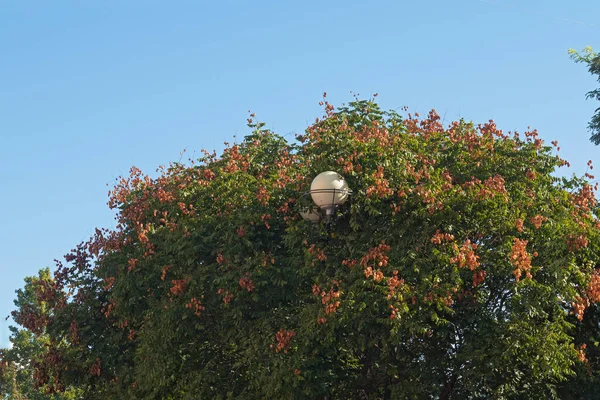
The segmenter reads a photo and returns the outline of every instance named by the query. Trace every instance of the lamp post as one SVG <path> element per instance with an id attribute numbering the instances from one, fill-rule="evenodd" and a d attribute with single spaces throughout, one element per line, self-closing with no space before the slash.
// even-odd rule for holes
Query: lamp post
<path id="1" fill-rule="evenodd" d="M 300 213 L 305 220 L 315 223 L 320 222 L 323 211 L 326 220 L 329 220 L 337 207 L 344 204 L 352 193 L 343 177 L 336 172 L 332 171 L 325 171 L 316 176 L 313 180 L 309 191 L 304 196 L 310 195 L 315 205 L 304 208 Z"/>

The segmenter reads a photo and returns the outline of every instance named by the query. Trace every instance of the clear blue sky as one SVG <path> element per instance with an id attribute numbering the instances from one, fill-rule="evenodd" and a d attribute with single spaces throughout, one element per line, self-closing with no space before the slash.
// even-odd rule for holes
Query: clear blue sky
<path id="1" fill-rule="evenodd" d="M 521 1 L 514 0 L 314 1 L 162 1 L 142 0 L 46 1 L 0 1 L 0 255 L 0 346 L 7 346 L 9 321 L 3 321 L 12 308 L 13 291 L 22 286 L 23 278 L 52 263 L 91 235 L 95 226 L 113 227 L 113 215 L 106 206 L 108 184 L 134 164 L 150 173 L 159 165 L 178 160 L 183 149 L 198 156 L 200 148 L 221 149 L 224 141 L 245 135 L 247 111 L 251 109 L 277 133 L 300 132 L 321 113 L 318 103 L 324 90 L 335 104 L 351 100 L 350 90 L 366 97 L 377 91 L 383 108 L 407 107 L 423 113 L 434 107 L 448 121 L 462 117 L 481 123 L 493 118 L 503 130 L 524 130 L 529 126 L 538 128 L 545 140 L 560 140 L 563 156 L 572 161 L 571 172 L 584 173 L 587 159 L 597 159 L 600 149 L 590 144 L 586 125 L 597 104 L 584 99 L 585 92 L 598 86 L 582 65 L 576 65 L 568 59 L 567 48 L 598 47 L 600 2 L 593 0 L 569 2 L 555 0 Z"/>

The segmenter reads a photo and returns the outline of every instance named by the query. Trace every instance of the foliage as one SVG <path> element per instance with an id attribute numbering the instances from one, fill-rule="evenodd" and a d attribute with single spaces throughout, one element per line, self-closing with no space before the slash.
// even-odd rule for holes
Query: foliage
<path id="1" fill-rule="evenodd" d="M 41 330 L 37 328 L 48 323 L 52 312 L 44 298 L 42 291 L 53 283 L 49 268 L 39 270 L 38 276 L 25 278 L 25 287 L 17 291 L 17 298 L 14 303 L 18 311 L 14 314 L 17 320 L 25 329 L 10 327 L 12 348 L 0 350 L 0 395 L 7 396 L 12 399 L 41 400 L 45 399 L 62 400 L 74 399 L 78 391 L 72 388 L 68 389 L 55 381 L 34 385 L 34 374 L 43 369 L 42 365 L 49 366 L 45 361 L 45 357 L 52 344 L 52 339 Z M 56 383 L 59 394 L 52 388 Z"/>
<path id="2" fill-rule="evenodd" d="M 595 190 L 585 178 L 555 178 L 554 171 L 566 163 L 533 132 L 505 134 L 491 121 L 478 126 L 461 120 L 444 127 L 434 110 L 425 118 L 382 111 L 373 100 L 356 100 L 336 110 L 324 100 L 326 114 L 290 143 L 248 118 L 252 133 L 239 144 L 228 145 L 221 156 L 206 151 L 201 159 L 160 169 L 160 175 L 154 179 L 133 168 L 129 177 L 120 179 L 110 194 L 109 206 L 119 211 L 116 231 L 98 230 L 93 238 L 75 248 L 57 268 L 54 279 L 44 276 L 26 283 L 27 299 L 19 301 L 15 319 L 29 336 L 43 343 L 28 360 L 36 386 L 52 393 L 78 389 L 82 398 L 174 399 L 477 398 L 519 399 L 591 396 L 599 379 L 593 369 L 598 365 L 599 231 Z M 354 195 L 329 221 L 311 225 L 298 216 L 312 177 L 325 170 L 337 171 L 345 177 Z"/>
<path id="3" fill-rule="evenodd" d="M 571 59 L 578 63 L 583 63 L 588 66 L 588 70 L 593 76 L 597 76 L 598 81 L 600 81 L 600 56 L 592 50 L 592 48 L 588 46 L 581 51 L 581 53 L 569 48 L 569 52 Z M 597 108 L 588 125 L 588 128 L 592 134 L 590 140 L 596 145 L 600 144 L 600 107 Z M 600 88 L 587 92 L 586 98 L 600 100 Z"/>

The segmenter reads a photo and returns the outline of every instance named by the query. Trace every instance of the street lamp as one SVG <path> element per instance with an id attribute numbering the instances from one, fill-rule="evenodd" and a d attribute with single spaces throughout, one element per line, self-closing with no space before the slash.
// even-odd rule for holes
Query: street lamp
<path id="1" fill-rule="evenodd" d="M 313 201 L 316 206 L 309 206 L 303 209 L 300 213 L 304 219 L 315 223 L 320 221 L 323 211 L 327 220 L 331 217 L 337 207 L 344 204 L 352 193 L 343 177 L 336 172 L 332 171 L 327 171 L 319 174 L 313 180 L 309 191 L 305 195 L 310 194 Z"/>
<path id="2" fill-rule="evenodd" d="M 304 220 L 311 222 L 316 223 L 320 222 L 321 218 L 321 215 L 320 208 L 316 206 L 312 206 L 314 207 L 305 207 L 300 210 L 300 214 Z"/>

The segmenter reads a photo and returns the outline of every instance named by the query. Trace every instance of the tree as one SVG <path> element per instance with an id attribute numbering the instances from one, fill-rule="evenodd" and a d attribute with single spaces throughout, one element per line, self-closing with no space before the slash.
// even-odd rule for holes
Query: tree
<path id="1" fill-rule="evenodd" d="M 478 126 L 461 120 L 444 127 L 434 110 L 425 118 L 382 111 L 373 100 L 356 100 L 336 110 L 324 100 L 326 114 L 290 143 L 248 118 L 252 132 L 239 144 L 228 145 L 220 157 L 207 151 L 201 159 L 165 167 L 155 179 L 132 167 L 130 176 L 117 181 L 108 204 L 118 211 L 118 227 L 115 231 L 97 230 L 94 237 L 76 247 L 57 268 L 53 281 L 38 281 L 35 301 L 47 304 L 49 319 L 33 307 L 20 306 L 15 321 L 34 335 L 49 337 L 40 362 L 34 365 L 36 382 L 54 389 L 77 388 L 84 398 L 179 399 L 224 399 L 469 398 L 544 399 L 582 391 L 591 397 L 598 356 L 597 304 L 600 299 L 598 210 L 589 172 L 586 177 L 558 178 L 555 170 L 566 163 L 532 131 L 505 135 L 492 121 Z M 297 213 L 311 204 L 305 196 L 313 177 L 328 169 L 343 174 L 353 192 L 350 201 L 337 209 L 332 217 L 315 224 L 303 220 Z"/>
<path id="2" fill-rule="evenodd" d="M 51 345 L 52 338 L 45 334 L 44 327 L 52 317 L 52 309 L 45 300 L 44 289 L 53 286 L 50 270 L 46 268 L 39 271 L 38 276 L 25 278 L 25 288 L 17 290 L 17 297 L 14 302 L 18 311 L 12 314 L 16 320 L 23 328 L 10 327 L 12 348 L 0 350 L 0 397 L 18 400 L 41 400 L 46 399 L 61 400 L 74 399 L 78 390 L 68 389 L 59 385 L 55 391 L 53 387 L 58 382 L 49 382 L 34 384 L 34 376 L 43 368 L 47 368 L 52 365 L 45 357 Z"/>
<path id="3" fill-rule="evenodd" d="M 600 82 L 600 56 L 594 52 L 592 48 L 588 46 L 581 51 L 581 53 L 569 48 L 569 52 L 571 59 L 578 63 L 582 63 L 587 64 L 589 73 L 598 77 L 597 78 Z M 597 108 L 588 125 L 588 128 L 592 134 L 590 140 L 596 145 L 600 144 L 600 107 Z M 600 100 L 600 88 L 587 92 L 586 98 Z"/>

